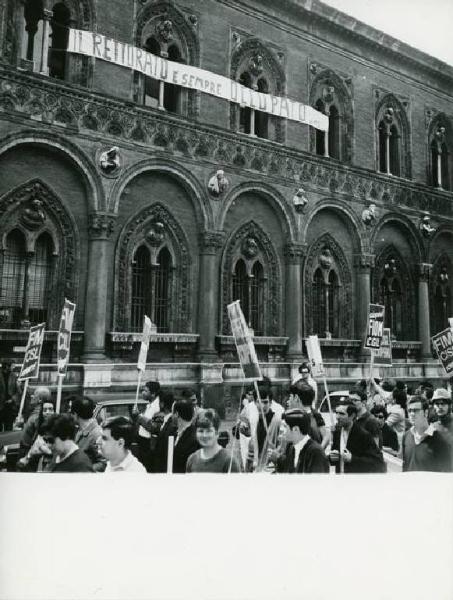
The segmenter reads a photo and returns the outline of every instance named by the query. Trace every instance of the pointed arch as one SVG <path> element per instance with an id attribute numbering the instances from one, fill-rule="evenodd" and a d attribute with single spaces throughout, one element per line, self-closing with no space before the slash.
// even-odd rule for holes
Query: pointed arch
<path id="1" fill-rule="evenodd" d="M 30 312 L 31 321 L 42 319 L 47 321 L 47 328 L 57 328 L 63 302 L 65 297 L 76 303 L 78 302 L 78 282 L 80 251 L 79 237 L 76 223 L 54 191 L 40 179 L 33 179 L 15 188 L 0 198 L 0 212 L 3 216 L 0 225 L 0 253 L 3 258 L 0 265 L 3 274 L 5 267 L 5 257 L 8 253 L 8 237 L 11 231 L 20 231 L 25 243 L 26 260 L 31 274 L 25 290 L 25 282 L 17 284 L 22 285 L 23 301 L 21 308 L 23 313 L 21 318 L 26 318 L 27 308 L 33 309 L 32 289 L 38 290 L 35 295 L 36 307 L 42 311 L 36 317 Z M 17 315 L 13 316 L 13 321 L 17 322 Z M 38 295 L 40 304 L 38 308 Z"/>
<path id="2" fill-rule="evenodd" d="M 115 331 L 141 330 L 137 323 L 132 323 L 132 317 L 139 309 L 133 307 L 141 302 L 133 302 L 133 298 L 134 275 L 133 262 L 139 249 L 144 248 L 149 254 L 149 261 L 143 267 L 148 263 L 151 268 L 153 280 L 150 284 L 153 302 L 146 304 L 148 296 L 144 293 L 143 302 L 153 320 L 162 315 L 164 299 L 162 295 L 157 297 L 165 280 L 168 287 L 165 303 L 166 324 L 159 327 L 173 332 L 184 333 L 190 332 L 192 327 L 191 300 L 191 266 L 192 262 L 187 237 L 182 227 L 173 214 L 159 202 L 147 207 L 131 217 L 124 226 L 119 236 L 115 254 L 115 298 L 113 319 Z M 159 259 L 163 252 L 168 259 L 166 275 L 159 272 Z M 157 299 L 160 303 L 157 308 Z"/>
<path id="3" fill-rule="evenodd" d="M 376 107 L 375 116 L 375 124 L 376 170 L 386 173 L 406 178 L 411 178 L 411 130 L 407 112 L 400 100 L 393 93 L 387 93 L 381 97 Z"/>
<path id="4" fill-rule="evenodd" d="M 382 229 L 385 225 L 394 223 L 396 227 L 400 229 L 404 233 L 406 241 L 409 243 L 414 258 L 414 262 L 426 262 L 426 251 L 424 247 L 420 232 L 411 221 L 404 216 L 395 212 L 389 212 L 380 219 L 376 225 L 371 235 L 370 244 L 371 251 L 374 252 Z"/>
<path id="5" fill-rule="evenodd" d="M 327 332 L 335 338 L 353 338 L 353 323 L 352 316 L 353 312 L 352 279 L 350 267 L 340 245 L 329 232 L 325 232 L 312 244 L 308 250 L 304 267 L 305 313 L 305 331 L 309 334 L 315 333 L 324 338 Z M 322 323 L 327 327 L 324 331 L 315 331 Z M 320 314 L 323 309 L 325 314 Z"/>
<path id="6" fill-rule="evenodd" d="M 323 69 L 313 79 L 310 86 L 310 105 L 329 115 L 329 132 L 328 136 L 329 142 L 329 156 L 346 163 L 351 163 L 354 132 L 354 124 L 352 98 L 350 90 L 341 77 L 330 69 Z M 325 156 L 324 133 L 310 126 L 310 151 Z"/>
<path id="7" fill-rule="evenodd" d="M 394 245 L 390 244 L 381 251 L 376 258 L 374 270 L 372 274 L 372 285 L 373 301 L 386 307 L 384 322 L 386 327 L 390 327 L 392 337 L 395 336 L 399 340 L 412 340 L 417 339 L 417 306 L 416 283 L 410 267 Z"/>
<path id="8" fill-rule="evenodd" d="M 221 330 L 224 335 L 228 335 L 231 331 L 227 314 L 227 304 L 238 298 L 233 298 L 233 280 L 237 265 L 242 263 L 246 270 L 245 273 L 250 283 L 257 273 L 262 277 L 262 284 L 255 288 L 250 284 L 249 291 L 249 315 L 245 318 L 251 322 L 251 316 L 254 311 L 261 331 L 256 334 L 274 336 L 279 335 L 282 321 L 282 280 L 281 269 L 277 253 L 270 238 L 266 233 L 255 221 L 251 220 L 234 231 L 226 242 L 221 262 L 221 292 L 222 302 L 220 318 Z M 262 309 L 254 309 L 251 305 L 258 302 Z"/>
<path id="9" fill-rule="evenodd" d="M 247 38 L 233 50 L 230 63 L 230 78 L 258 92 L 270 93 L 276 96 L 282 96 L 286 94 L 286 77 L 283 67 L 269 47 L 264 42 L 256 37 Z M 234 131 L 240 131 L 247 134 L 284 143 L 286 136 L 286 119 L 272 116 L 256 109 L 242 108 L 236 103 L 230 103 L 230 128 Z"/>

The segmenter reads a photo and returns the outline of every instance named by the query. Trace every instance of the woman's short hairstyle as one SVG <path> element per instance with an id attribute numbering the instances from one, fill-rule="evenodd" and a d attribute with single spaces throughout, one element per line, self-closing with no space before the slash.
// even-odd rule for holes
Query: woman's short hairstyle
<path id="1" fill-rule="evenodd" d="M 135 430 L 133 422 L 129 418 L 122 416 L 116 416 L 108 419 L 102 423 L 102 428 L 110 430 L 111 435 L 113 439 L 118 440 L 122 438 L 124 441 L 124 445 L 125 449 L 130 449 L 135 437 Z"/>
<path id="2" fill-rule="evenodd" d="M 208 429 L 212 427 L 218 432 L 220 425 L 220 418 L 216 410 L 210 408 L 200 412 L 197 416 L 195 423 L 196 428 L 204 429 Z"/>

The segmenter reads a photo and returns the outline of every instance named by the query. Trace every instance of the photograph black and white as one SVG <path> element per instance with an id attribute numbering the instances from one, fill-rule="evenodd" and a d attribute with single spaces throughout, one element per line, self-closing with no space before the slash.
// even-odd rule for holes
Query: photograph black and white
<path id="1" fill-rule="evenodd" d="M 444 568 L 453 560 L 453 5 L 449 0 L 0 0 L 0 550 L 10 555 L 0 572 L 0 598 L 358 598 L 384 568 L 374 555 L 415 574 L 416 544 L 410 542 L 417 503 L 428 521 L 420 529 L 421 570 L 433 569 L 438 551 Z M 103 578 L 80 577 L 71 589 L 67 561 L 55 550 L 82 531 L 76 524 L 91 505 L 90 530 L 107 531 L 109 557 L 117 540 L 132 549 L 134 560 L 100 559 Z M 248 527 L 269 532 L 268 548 L 291 579 L 266 585 L 266 569 L 252 587 L 245 554 Z M 141 523 L 169 587 L 141 587 L 144 555 L 126 523 Z M 182 595 L 178 575 L 211 563 L 218 551 L 233 563 L 206 572 L 222 580 L 238 577 L 233 593 L 216 580 Z M 358 590 L 347 590 L 340 563 L 321 555 L 342 537 L 349 566 L 357 552 L 365 568 Z M 369 599 L 425 598 L 429 580 L 370 592 Z M 319 582 L 291 580 L 298 538 Z M 46 557 L 34 548 L 40 540 L 63 565 L 44 587 Z M 422 551 L 426 533 L 451 528 L 445 549 Z M 179 522 L 185 534 L 174 535 L 175 555 L 192 566 L 172 565 L 165 524 Z M 378 537 L 401 510 L 401 531 L 390 531 L 387 546 L 365 534 L 372 521 Z M 436 600 L 453 597 L 453 573 L 447 573 L 432 590 Z M 26 536 L 21 552 L 9 552 L 16 531 Z M 22 561 L 29 554 L 30 576 L 18 577 Z M 360 503 L 361 527 L 347 496 Z M 185 538 L 198 545 L 182 553 Z M 84 542 L 74 542 L 80 559 Z"/>

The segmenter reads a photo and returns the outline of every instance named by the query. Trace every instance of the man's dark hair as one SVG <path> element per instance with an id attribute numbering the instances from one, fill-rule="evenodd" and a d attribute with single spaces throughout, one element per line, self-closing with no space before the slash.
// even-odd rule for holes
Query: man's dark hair
<path id="1" fill-rule="evenodd" d="M 11 368 L 11 367 L 14 363 L 15 362 L 11 359 L 6 358 L 1 361 L 2 367 L 2 368 L 8 366 Z"/>
<path id="2" fill-rule="evenodd" d="M 135 437 L 135 428 L 133 422 L 129 418 L 122 416 L 116 416 L 108 419 L 102 423 L 102 428 L 110 430 L 111 435 L 113 439 L 118 440 L 122 438 L 124 441 L 124 445 L 125 449 L 130 449 Z"/>
<path id="3" fill-rule="evenodd" d="M 406 409 L 407 405 L 407 396 L 406 392 L 402 389 L 395 388 L 392 393 L 393 399 L 394 399 L 396 404 L 400 405 L 403 409 Z"/>
<path id="4" fill-rule="evenodd" d="M 159 395 L 161 388 L 160 383 L 157 381 L 149 381 L 145 383 L 145 387 L 150 391 L 148 392 L 152 393 L 156 395 Z"/>
<path id="5" fill-rule="evenodd" d="M 218 414 L 215 410 L 210 408 L 202 411 L 197 416 L 195 423 L 196 428 L 208 429 L 212 427 L 218 432 L 220 425 L 220 418 Z"/>
<path id="6" fill-rule="evenodd" d="M 82 419 L 91 419 L 93 415 L 96 404 L 92 399 L 87 396 L 72 396 L 71 411 Z"/>
<path id="7" fill-rule="evenodd" d="M 174 403 L 173 408 L 173 412 L 178 414 L 179 417 L 185 421 L 189 422 L 193 420 L 194 410 L 192 403 L 185 400 L 179 400 Z"/>
<path id="8" fill-rule="evenodd" d="M 378 414 L 383 414 L 385 419 L 387 419 L 388 415 L 387 411 L 384 405 L 376 405 L 371 408 L 370 412 L 375 416 L 380 415 Z"/>
<path id="9" fill-rule="evenodd" d="M 308 384 L 299 379 L 290 389 L 290 392 L 298 396 L 303 406 L 307 407 L 311 407 L 312 404 L 315 397 L 315 392 L 313 388 Z"/>
<path id="10" fill-rule="evenodd" d="M 160 404 L 164 411 L 167 412 L 171 412 L 175 399 L 173 392 L 169 391 L 166 391 L 160 395 Z"/>
<path id="11" fill-rule="evenodd" d="M 254 386 L 248 386 L 245 390 L 245 392 L 246 394 L 251 393 L 253 394 L 253 397 L 256 402 L 257 398 L 257 394 L 256 390 Z"/>
<path id="12" fill-rule="evenodd" d="M 367 380 L 363 379 L 362 379 L 358 381 L 355 387 L 364 390 L 362 391 L 366 391 L 367 387 Z"/>
<path id="13" fill-rule="evenodd" d="M 183 399 L 187 401 L 189 400 L 191 401 L 192 396 L 197 395 L 195 390 L 192 388 L 186 388 L 182 391 L 181 395 Z"/>
<path id="14" fill-rule="evenodd" d="M 353 416 L 351 415 L 356 415 L 357 417 L 358 411 L 358 410 L 352 401 L 344 398 L 343 396 L 342 398 L 338 404 L 338 406 L 344 406 L 349 417 Z"/>
<path id="15" fill-rule="evenodd" d="M 405 389 L 406 385 L 406 383 L 405 382 L 401 380 L 397 380 L 396 383 L 396 389 L 403 390 Z"/>
<path id="16" fill-rule="evenodd" d="M 389 392 L 393 391 L 394 387 L 394 386 L 391 381 L 387 380 L 383 380 L 381 384 L 382 389 L 385 391 Z"/>
<path id="17" fill-rule="evenodd" d="M 308 370 L 310 374 L 311 372 L 311 367 L 309 362 L 302 362 L 299 367 L 298 370 L 299 373 L 302 373 L 302 370 Z"/>
<path id="18" fill-rule="evenodd" d="M 434 394 L 434 388 L 430 387 L 426 387 L 424 391 L 427 399 L 428 401 L 431 400 Z"/>
<path id="19" fill-rule="evenodd" d="M 413 396 L 409 399 L 408 406 L 409 407 L 413 404 L 417 403 L 421 403 L 422 405 L 422 409 L 425 411 L 429 409 L 429 405 L 428 401 L 421 395 L 417 394 Z"/>
<path id="20" fill-rule="evenodd" d="M 271 385 L 271 379 L 266 376 L 264 376 L 261 381 L 258 381 L 258 387 L 260 398 L 268 398 L 271 400 L 273 399 L 273 395 Z"/>
<path id="21" fill-rule="evenodd" d="M 287 424 L 290 429 L 296 426 L 298 427 L 302 435 L 309 435 L 312 430 L 311 427 L 311 418 L 309 414 L 297 409 L 286 411 L 283 415 L 283 419 Z"/>
<path id="22" fill-rule="evenodd" d="M 433 389 L 434 387 L 432 383 L 428 380 L 424 380 L 420 382 L 420 387 L 423 391 L 423 389 L 431 388 Z"/>
<path id="23" fill-rule="evenodd" d="M 43 423 L 45 424 L 44 431 L 44 435 L 50 435 L 55 438 L 57 437 L 64 441 L 69 440 L 74 440 L 77 428 L 76 422 L 74 418 L 71 414 L 63 413 L 65 414 L 58 414 L 50 415 L 48 419 Z"/>
<path id="24" fill-rule="evenodd" d="M 356 386 L 349 390 L 349 395 L 355 395 L 359 396 L 360 400 L 364 403 L 366 402 L 367 398 L 367 396 L 365 392 L 360 388 Z"/>

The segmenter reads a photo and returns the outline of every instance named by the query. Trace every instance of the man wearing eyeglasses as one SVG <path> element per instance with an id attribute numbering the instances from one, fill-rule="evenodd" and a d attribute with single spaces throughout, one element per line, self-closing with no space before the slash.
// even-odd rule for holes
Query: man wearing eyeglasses
<path id="1" fill-rule="evenodd" d="M 447 442 L 439 432 L 434 424 L 428 424 L 428 401 L 420 395 L 414 395 L 409 402 L 408 407 L 408 414 L 409 420 L 412 426 L 404 435 L 402 444 L 403 464 L 403 471 L 423 471 L 446 472 L 451 471 L 451 451 Z"/>
<path id="2" fill-rule="evenodd" d="M 332 448 L 329 457 L 330 463 L 336 467 L 336 472 L 353 473 L 381 473 L 386 471 L 386 466 L 381 452 L 370 434 L 357 423 L 358 409 L 350 399 L 342 399 L 335 410 L 337 422 L 333 435 Z"/>

